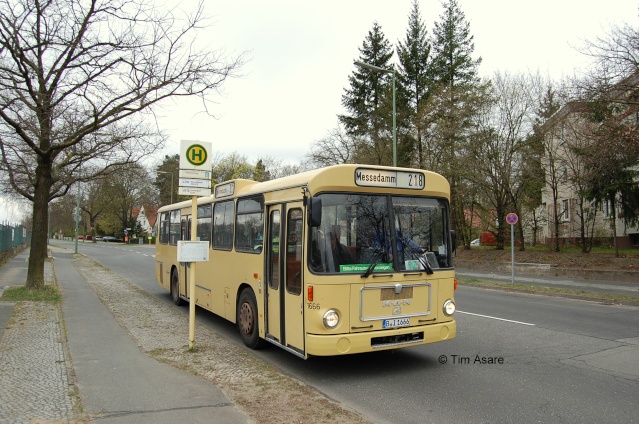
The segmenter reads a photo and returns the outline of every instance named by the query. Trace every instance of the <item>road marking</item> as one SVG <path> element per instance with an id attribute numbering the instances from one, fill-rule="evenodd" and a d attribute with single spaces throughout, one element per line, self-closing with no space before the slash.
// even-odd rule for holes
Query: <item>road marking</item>
<path id="1" fill-rule="evenodd" d="M 459 313 L 476 316 L 492 319 L 508 322 L 525 325 L 530 326 L 535 326 L 536 324 L 512 320 L 496 317 L 485 315 L 467 312 L 466 312 L 458 310 L 455 312 Z"/>

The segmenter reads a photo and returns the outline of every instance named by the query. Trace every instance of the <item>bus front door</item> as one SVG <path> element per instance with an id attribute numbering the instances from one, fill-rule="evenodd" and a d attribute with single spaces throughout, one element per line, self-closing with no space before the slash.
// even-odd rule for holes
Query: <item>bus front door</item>
<path id="1" fill-rule="evenodd" d="M 304 216 L 302 204 L 298 202 L 271 206 L 269 210 L 268 238 L 266 259 L 267 263 L 267 308 L 266 312 L 267 324 L 267 338 L 277 342 L 283 346 L 303 356 L 304 352 L 304 338 L 302 289 L 303 285 L 302 276 L 303 233 Z"/>
<path id="2" fill-rule="evenodd" d="M 185 262 L 180 262 L 180 267 L 179 275 L 183 276 L 179 280 L 179 295 L 185 296 L 188 299 L 190 299 L 190 293 L 188 293 L 188 289 L 189 285 L 188 283 L 189 269 L 188 271 L 189 264 Z M 191 215 L 183 215 L 181 219 L 180 234 L 180 240 L 190 240 L 191 220 Z"/>

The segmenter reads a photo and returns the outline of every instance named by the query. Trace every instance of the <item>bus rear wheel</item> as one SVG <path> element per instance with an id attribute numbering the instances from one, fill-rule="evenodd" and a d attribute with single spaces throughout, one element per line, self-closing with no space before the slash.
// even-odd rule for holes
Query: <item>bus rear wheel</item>
<path id="1" fill-rule="evenodd" d="M 179 276 L 177 270 L 173 270 L 171 274 L 171 285 L 170 290 L 172 299 L 174 304 L 178 306 L 181 306 L 185 304 L 184 300 L 180 297 L 179 290 Z"/>
<path id="2" fill-rule="evenodd" d="M 237 326 L 241 337 L 245 345 L 252 349 L 257 349 L 262 345 L 262 341 L 259 336 L 259 328 L 257 304 L 254 293 L 251 288 L 247 288 L 242 291 L 238 301 L 236 317 Z"/>

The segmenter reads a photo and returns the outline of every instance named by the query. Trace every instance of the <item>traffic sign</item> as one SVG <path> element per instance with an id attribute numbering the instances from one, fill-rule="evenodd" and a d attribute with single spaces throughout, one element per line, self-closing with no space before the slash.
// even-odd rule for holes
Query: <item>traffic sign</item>
<path id="1" fill-rule="evenodd" d="M 513 213 L 509 213 L 506 218 L 506 220 L 510 225 L 514 225 L 517 224 L 518 220 L 518 218 L 517 214 Z"/>

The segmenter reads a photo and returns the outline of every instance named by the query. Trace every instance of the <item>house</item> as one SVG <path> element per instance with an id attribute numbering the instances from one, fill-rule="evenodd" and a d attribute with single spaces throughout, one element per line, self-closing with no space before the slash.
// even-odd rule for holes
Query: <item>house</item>
<path id="1" fill-rule="evenodd" d="M 155 223 L 157 215 L 157 207 L 147 206 L 148 210 L 143 206 L 140 207 L 133 210 L 133 215 L 145 234 L 148 235 L 152 235 L 154 230 Z"/>
<path id="2" fill-rule="evenodd" d="M 543 127 L 544 138 L 544 153 L 542 161 L 545 172 L 545 186 L 542 192 L 542 211 L 543 221 L 540 231 L 548 244 L 554 244 L 555 239 L 560 239 L 560 245 L 579 245 L 582 239 L 593 239 L 594 243 L 608 244 L 614 232 L 616 247 L 639 247 L 639 227 L 632 227 L 625 224 L 621 209 L 613 210 L 613 203 L 610 198 L 598 204 L 588 201 L 579 194 L 585 186 L 584 179 L 587 170 L 578 152 L 588 148 L 590 136 L 601 125 L 588 118 L 593 114 L 593 103 L 585 101 L 575 101 L 567 104 L 550 117 Z M 607 105 L 615 104 L 614 119 L 626 125 L 630 131 L 638 131 L 639 123 L 639 107 L 636 98 L 639 93 L 639 72 L 618 83 L 606 96 Z"/>

